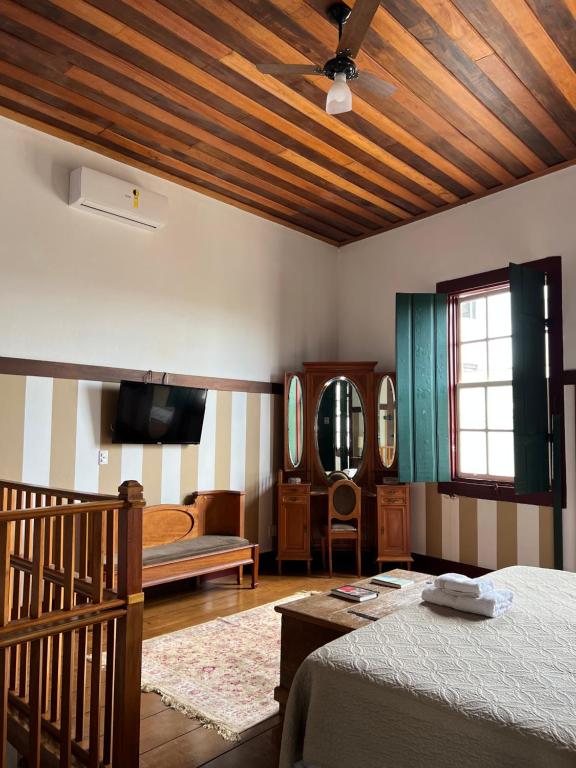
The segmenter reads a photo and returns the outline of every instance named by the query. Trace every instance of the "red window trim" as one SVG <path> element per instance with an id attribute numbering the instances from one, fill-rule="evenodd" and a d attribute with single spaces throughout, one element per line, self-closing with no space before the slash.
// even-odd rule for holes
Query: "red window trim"
<path id="1" fill-rule="evenodd" d="M 455 388 L 456 376 L 456 356 L 454 352 L 456 341 L 456 296 L 473 290 L 486 290 L 498 287 L 509 282 L 508 267 L 437 283 L 436 291 L 448 295 L 449 377 L 450 455 L 453 481 L 438 484 L 439 493 L 500 501 L 507 501 L 545 506 L 553 506 L 553 492 L 515 496 L 513 484 L 488 480 L 473 480 L 454 477 L 454 471 L 457 463 L 455 431 L 456 415 Z M 556 256 L 524 263 L 533 268 L 546 273 L 549 279 L 550 406 L 551 413 L 561 415 L 561 441 L 564 446 L 564 404 L 562 286 L 561 257 Z M 562 457 L 562 506 L 566 505 L 565 450 Z"/>

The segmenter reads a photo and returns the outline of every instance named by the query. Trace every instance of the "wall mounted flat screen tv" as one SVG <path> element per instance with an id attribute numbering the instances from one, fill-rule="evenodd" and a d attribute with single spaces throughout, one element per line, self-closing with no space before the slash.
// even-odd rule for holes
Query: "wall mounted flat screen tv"
<path id="1" fill-rule="evenodd" d="M 116 417 L 113 433 L 113 443 L 150 444 L 199 444 L 201 437 L 207 394 L 207 389 L 128 381 L 121 381 Z"/>

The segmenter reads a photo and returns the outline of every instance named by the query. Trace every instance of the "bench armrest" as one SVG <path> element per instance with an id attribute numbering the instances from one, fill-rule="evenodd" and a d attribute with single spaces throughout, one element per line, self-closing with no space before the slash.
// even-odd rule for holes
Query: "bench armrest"
<path id="1" fill-rule="evenodd" d="M 202 510 L 203 518 L 203 533 L 210 535 L 230 535 L 244 537 L 245 507 L 245 493 L 235 491 L 211 491 L 209 492 L 199 492 L 195 499 L 195 505 Z"/>

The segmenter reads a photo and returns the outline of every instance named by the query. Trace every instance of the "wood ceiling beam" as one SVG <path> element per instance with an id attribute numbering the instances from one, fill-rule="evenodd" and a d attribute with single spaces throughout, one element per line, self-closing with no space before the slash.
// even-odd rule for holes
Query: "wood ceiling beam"
<path id="1" fill-rule="evenodd" d="M 502 60 L 479 34 L 459 9 L 454 6 L 451 0 L 418 0 L 419 4 L 426 12 L 444 31 L 478 66 L 507 97 L 559 152 L 566 159 L 573 158 L 576 146 L 559 127 L 507 64 Z M 550 16 L 556 19 L 558 13 L 562 14 L 562 9 L 569 17 L 569 12 L 561 0 L 555 0 L 555 13 L 550 15 L 550 0 L 528 0 L 531 4 L 545 6 Z M 576 49 L 576 34 L 573 34 L 574 44 Z M 564 25 L 567 33 L 569 28 L 566 21 Z"/>
<path id="2" fill-rule="evenodd" d="M 298 94 L 291 88 L 273 78 L 261 74 L 256 67 L 235 51 L 231 50 L 218 61 L 234 72 L 242 74 L 247 80 L 313 120 L 331 133 L 357 147 L 381 162 L 384 166 L 389 167 L 445 200 L 452 201 L 454 196 L 380 147 L 358 135 L 354 130 L 343 125 L 326 114 L 324 110 Z M 130 32 L 121 33 L 120 38 L 134 47 L 148 50 L 155 59 L 183 73 L 187 63 L 181 57 L 131 28 Z M 105 8 L 114 13 L 121 13 L 121 6 L 132 6 L 132 10 L 147 14 L 152 21 L 164 24 L 170 12 L 152 0 L 144 0 L 134 3 L 130 0 L 124 3 L 95 0 L 98 7 Z M 202 38 L 197 35 L 204 30 L 188 22 L 181 21 L 178 26 L 179 35 L 190 44 L 201 45 Z M 393 185 L 385 177 L 385 173 L 378 182 L 380 186 L 414 202 L 415 198 L 398 185 Z M 359 166 L 357 170 L 374 182 L 374 173 Z M 59 5 L 73 5 L 77 14 L 77 4 L 68 0 L 53 0 Z M 205 73 L 197 71 L 189 74 L 199 82 L 205 77 Z M 317 91 L 324 94 L 327 87 L 319 77 Z M 340 159 L 341 164 L 352 163 L 354 158 Z M 282 45 L 282 41 L 276 38 L 276 49 Z M 266 30 L 262 26 L 259 33 L 264 37 Z M 277 123 L 277 115 L 272 115 L 273 124 Z M 218 7 L 222 12 L 222 1 Z M 294 131 L 294 123 L 289 130 Z M 423 207 L 420 199 L 418 206 Z M 228 96 L 234 100 L 234 94 Z M 176 26 L 173 19 L 171 26 Z"/>
<path id="3" fill-rule="evenodd" d="M 540 161 L 540 168 L 534 167 L 531 170 L 538 170 L 560 162 L 565 159 L 538 129 L 496 85 L 472 59 L 459 47 L 424 9 L 414 0 L 383 0 L 383 5 L 390 14 L 463 85 L 508 128 L 516 136 L 520 139 Z"/>
<path id="4" fill-rule="evenodd" d="M 144 118 L 153 112 L 160 124 L 176 126 L 190 136 L 190 144 L 193 135 L 199 140 L 214 144 L 230 154 L 246 162 L 293 184 L 296 189 L 304 189 L 350 212 L 379 226 L 384 226 L 388 223 L 381 214 L 376 214 L 367 205 L 352 202 L 333 191 L 311 184 L 301 177 L 293 174 L 236 146 L 221 140 L 211 133 L 195 128 L 194 124 L 167 113 L 138 97 L 93 74 L 73 65 L 67 72 L 68 77 L 75 79 L 79 88 L 89 86 L 95 94 L 111 95 L 118 104 L 131 105 L 137 109 Z M 125 72 L 130 73 L 135 70 L 134 77 L 139 77 L 136 68 L 101 50 L 92 44 L 21 7 L 7 1 L 6 8 L 11 17 L 24 24 L 28 30 L 35 29 L 44 35 L 56 37 L 60 45 L 70 46 L 70 53 L 74 50 L 94 61 L 105 61 L 106 64 L 124 66 Z M 158 80 L 158 88 L 163 84 Z M 69 59 L 74 60 L 73 54 Z"/>
<path id="5" fill-rule="evenodd" d="M 544 163 L 473 94 L 449 72 L 389 13 L 382 6 L 375 17 L 366 47 L 369 51 L 378 50 L 393 71 L 395 67 L 399 69 L 403 58 L 421 75 L 407 77 L 408 69 L 396 75 L 435 108 L 452 115 L 451 122 L 493 156 L 514 175 L 521 176 L 530 171 L 544 170 Z"/>
<path id="6" fill-rule="evenodd" d="M 534 29 L 533 21 L 526 18 L 526 14 L 521 12 L 522 2 L 511 3 L 517 14 L 510 17 L 510 10 L 486 0 L 452 0 L 491 45 L 499 56 L 516 74 L 572 141 L 576 141 L 576 124 L 574 107 L 556 85 L 555 72 L 542 66 L 541 61 L 557 62 L 559 52 L 555 51 L 549 58 L 549 45 L 542 46 L 542 31 Z M 532 32 L 531 43 L 534 47 L 527 47 L 523 39 L 511 25 L 508 19 L 515 19 L 521 28 Z M 576 24 L 570 26 L 576 35 Z M 566 79 L 565 70 L 562 66 L 562 76 Z M 568 88 L 572 79 L 573 75 L 568 80 Z M 507 19 L 500 11 L 505 12 Z"/>
<path id="7" fill-rule="evenodd" d="M 474 138 L 469 137 L 465 131 L 461 130 L 459 121 L 448 117 L 452 103 L 439 96 L 430 99 L 430 88 L 435 95 L 435 89 L 431 82 L 427 82 L 427 88 L 422 89 L 411 87 L 417 80 L 419 71 L 390 46 L 386 46 L 384 51 L 380 45 L 369 46 L 369 38 L 375 39 L 370 33 L 357 61 L 358 65 L 374 73 L 386 73 L 385 78 L 397 87 L 396 93 L 389 99 L 389 103 L 396 101 L 417 118 L 425 121 L 431 127 L 465 158 L 473 162 L 496 180 L 504 184 L 508 183 L 515 177 L 490 152 L 485 150 Z M 325 0 L 305 0 L 309 5 L 322 12 L 325 7 Z M 456 109 L 457 118 L 466 118 L 466 113 L 462 114 Z M 420 78 L 426 81 L 426 76 L 422 74 Z M 492 183 L 483 186 L 496 186 Z"/>
<path id="8" fill-rule="evenodd" d="M 102 50 L 91 45 L 73 33 L 58 27 L 48 20 L 35 16 L 24 16 L 11 8 L 10 12 L 12 16 L 20 16 L 21 22 L 34 26 L 45 34 L 59 35 L 59 39 L 65 40 L 66 44 L 96 61 L 103 61 L 119 70 L 122 66 L 121 60 L 111 54 L 106 55 Z M 97 19 L 103 25 L 103 29 L 110 28 L 110 23 L 102 13 L 84 3 L 74 2 L 69 9 L 81 14 L 87 9 L 87 17 L 93 21 Z M 380 197 L 378 207 L 400 218 L 409 215 L 395 204 L 387 201 L 384 197 Z M 174 63 L 172 54 L 159 46 L 154 46 L 154 53 L 158 58 L 167 57 Z M 361 199 L 374 201 L 374 196 L 369 192 L 364 192 L 360 186 L 356 184 L 356 189 Z M 394 192 L 415 199 L 409 192 L 404 193 L 400 187 L 394 186 Z M 53 4 L 68 8 L 69 4 L 66 0 L 56 0 Z M 179 59 L 180 69 L 195 67 L 181 59 Z M 382 187 L 392 187 L 381 176 L 378 181 Z M 365 174 L 374 182 L 375 174 L 367 170 Z M 205 76 L 203 72 L 196 69 L 195 74 L 201 77 Z M 127 36 L 131 41 L 135 34 L 131 30 Z M 424 205 L 418 205 L 421 210 L 429 207 L 423 200 Z M 18 6 L 19 10 L 25 14 L 30 12 Z M 162 89 L 162 84 L 160 80 L 157 89 Z M 349 157 L 349 164 L 354 163 L 353 159 Z M 148 41 L 149 45 L 153 45 L 152 41 Z M 137 42 L 142 43 L 140 37 Z M 325 174 L 321 176 L 325 181 Z M 316 166 L 319 170 L 322 166 Z M 132 74 L 135 78 L 139 76 Z"/>
<path id="9" fill-rule="evenodd" d="M 548 0 L 527 0 L 528 4 L 544 29 L 560 50 L 571 67 L 576 70 L 576 36 L 574 29 L 576 22 L 576 0 L 569 0 L 568 5 L 562 0 L 555 0 L 554 5 Z M 570 3 L 573 9 L 570 10 Z"/>
<path id="10" fill-rule="evenodd" d="M 354 110 L 339 116 L 328 116 L 322 106 L 329 83 L 325 78 L 265 76 L 253 62 L 320 63 L 333 55 L 337 32 L 326 16 L 327 0 L 42 0 L 0 0 L 0 113 L 83 145 L 260 216 L 334 244 L 349 242 L 417 220 L 573 163 L 576 156 L 576 73 L 572 72 L 576 50 L 576 0 L 382 0 L 356 61 L 360 68 L 398 87 L 390 98 L 379 98 L 360 77 L 354 84 Z"/>

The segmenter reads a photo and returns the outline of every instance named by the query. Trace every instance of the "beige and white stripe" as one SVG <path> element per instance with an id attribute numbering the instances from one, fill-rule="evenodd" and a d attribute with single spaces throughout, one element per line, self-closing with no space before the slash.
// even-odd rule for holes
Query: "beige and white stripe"
<path id="1" fill-rule="evenodd" d="M 143 482 L 147 503 L 181 503 L 195 490 L 228 489 L 246 491 L 246 534 L 261 544 L 263 551 L 272 548 L 273 488 L 279 454 L 275 444 L 278 440 L 282 401 L 279 395 L 209 390 L 202 440 L 199 446 L 116 445 L 111 440 L 118 384 L 6 375 L 0 375 L 0 423 L 2 430 L 0 445 L 0 477 L 81 490 L 114 493 L 124 479 L 134 479 Z M 108 465 L 98 465 L 99 450 L 108 450 Z"/>

